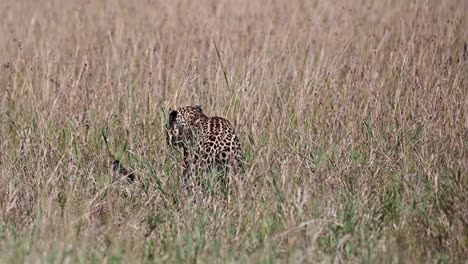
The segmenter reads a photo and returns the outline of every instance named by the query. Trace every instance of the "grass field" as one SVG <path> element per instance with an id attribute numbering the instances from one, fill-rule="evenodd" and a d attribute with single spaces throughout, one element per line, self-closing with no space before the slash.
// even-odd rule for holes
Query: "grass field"
<path id="1" fill-rule="evenodd" d="M 22 1 L 4 0 L 0 13 L 0 262 L 94 263 L 172 262 L 227 263 L 317 262 L 398 263 L 466 263 L 468 254 L 468 1 L 456 0 L 373 1 L 369 0 L 261 1 L 240 0 L 114 1 Z M 200 103 L 208 116 L 222 116 L 233 122 L 246 154 L 246 181 L 241 185 L 221 187 L 212 175 L 206 175 L 206 186 L 191 193 L 181 186 L 180 152 L 167 148 L 164 131 L 168 109 Z M 113 174 L 110 167 L 113 154 L 140 178 L 133 185 Z M 108 137 L 108 149 L 102 136 Z"/>

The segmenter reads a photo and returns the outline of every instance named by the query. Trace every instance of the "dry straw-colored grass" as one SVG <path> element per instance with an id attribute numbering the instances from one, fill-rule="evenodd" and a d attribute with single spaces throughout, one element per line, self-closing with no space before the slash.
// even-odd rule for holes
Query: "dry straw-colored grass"
<path id="1" fill-rule="evenodd" d="M 443 1 L 430 0 L 364 1 L 353 0 L 277 1 L 224 0 L 178 1 L 7 1 L 0 8 L 0 148 L 0 262 L 87 262 L 91 261 L 132 262 L 232 262 L 420 262 L 464 262 L 468 258 L 467 157 L 468 146 L 468 2 L 463 0 Z M 164 136 L 165 114 L 169 107 L 180 107 L 189 104 L 203 104 L 206 114 L 226 117 L 235 125 L 246 153 L 247 179 L 243 186 L 221 187 L 215 178 L 207 175 L 206 186 L 192 194 L 179 185 L 181 175 L 178 152 L 167 148 Z M 111 159 L 101 134 L 109 138 L 109 151 L 139 175 L 135 185 L 116 178 L 110 168 Z"/>

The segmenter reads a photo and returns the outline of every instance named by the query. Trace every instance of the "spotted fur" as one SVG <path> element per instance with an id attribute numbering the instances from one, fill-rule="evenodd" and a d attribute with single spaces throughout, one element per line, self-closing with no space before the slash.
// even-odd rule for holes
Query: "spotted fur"
<path id="1" fill-rule="evenodd" d="M 229 168 L 235 173 L 239 172 L 242 166 L 242 152 L 240 143 L 233 127 L 229 121 L 220 117 L 207 117 L 203 112 L 201 106 L 189 106 L 170 111 L 169 116 L 169 121 L 167 127 L 167 141 L 170 146 L 182 148 L 184 152 L 183 166 L 185 175 L 199 172 L 214 168 L 222 169 Z"/>

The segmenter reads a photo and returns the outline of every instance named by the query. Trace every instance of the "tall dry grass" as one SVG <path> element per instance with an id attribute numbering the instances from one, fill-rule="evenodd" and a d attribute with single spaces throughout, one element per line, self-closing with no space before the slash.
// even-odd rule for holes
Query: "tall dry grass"
<path id="1" fill-rule="evenodd" d="M 0 262 L 198 262 L 465 262 L 468 257 L 467 163 L 468 121 L 468 2 L 463 0 L 443 1 L 339 1 L 210 1 L 7 1 L 0 8 L 0 61 L 3 65 L 0 76 Z M 223 116 L 231 120 L 242 140 L 247 162 L 246 183 L 229 190 L 222 189 L 214 178 L 207 176 L 208 188 L 195 190 L 194 196 L 179 185 L 181 175 L 178 153 L 166 147 L 164 135 L 165 113 L 169 107 L 180 107 L 189 104 L 202 104 L 207 114 Z M 141 177 L 135 184 L 128 184 L 111 173 L 109 151 Z M 105 146 L 102 135 L 109 137 L 109 150 Z"/>

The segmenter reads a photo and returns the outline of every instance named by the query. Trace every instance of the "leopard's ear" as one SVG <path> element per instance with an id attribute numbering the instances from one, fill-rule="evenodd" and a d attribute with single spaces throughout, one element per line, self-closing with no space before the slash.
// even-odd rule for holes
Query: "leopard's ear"
<path id="1" fill-rule="evenodd" d="M 200 105 L 194 105 L 193 108 L 198 111 L 198 112 L 203 113 L 202 106 Z"/>
<path id="2" fill-rule="evenodd" d="M 178 112 L 175 110 L 170 110 L 169 119 L 169 123 L 171 124 L 176 121 L 176 119 Z"/>

